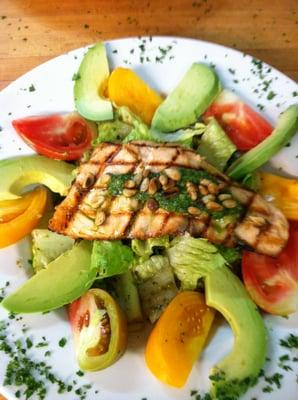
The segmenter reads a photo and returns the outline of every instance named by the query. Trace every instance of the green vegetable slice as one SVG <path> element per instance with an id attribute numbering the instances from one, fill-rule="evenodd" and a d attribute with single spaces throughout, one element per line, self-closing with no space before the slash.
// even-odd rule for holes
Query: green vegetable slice
<path id="1" fill-rule="evenodd" d="M 123 245 L 121 241 L 106 241 L 103 240 L 99 241 L 94 241 L 93 246 L 91 258 L 91 264 L 92 268 L 97 269 L 99 278 L 106 278 L 115 275 L 121 274 L 127 271 L 134 258 L 133 253 L 129 246 Z"/>
<path id="2" fill-rule="evenodd" d="M 228 169 L 227 174 L 234 179 L 241 179 L 263 165 L 268 161 L 283 147 L 287 144 L 296 133 L 298 129 L 298 104 L 291 106 L 280 115 L 276 126 L 272 133 L 268 137 L 255 147 L 237 159 Z"/>
<path id="3" fill-rule="evenodd" d="M 236 150 L 236 146 L 233 144 L 224 131 L 215 119 L 211 118 L 201 138 L 198 150 L 199 154 L 205 157 L 207 160 L 209 162 L 221 171 L 223 171 L 228 161 Z"/>

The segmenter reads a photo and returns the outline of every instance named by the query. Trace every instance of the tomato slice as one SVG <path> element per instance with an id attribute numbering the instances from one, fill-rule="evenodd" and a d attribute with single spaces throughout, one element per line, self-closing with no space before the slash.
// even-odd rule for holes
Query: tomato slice
<path id="1" fill-rule="evenodd" d="M 215 100 L 204 114 L 203 118 L 206 122 L 209 117 L 215 117 L 233 142 L 239 150 L 246 151 L 254 147 L 269 135 L 270 135 L 273 129 L 271 125 L 259 114 L 243 102 L 233 93 L 227 90 L 223 90 L 216 100 Z"/>
<path id="2" fill-rule="evenodd" d="M 287 315 L 294 312 L 298 309 L 298 221 L 290 221 L 290 235 L 287 245 L 277 258 L 274 258 L 245 251 L 242 260 L 242 270 L 244 282 L 247 290 L 257 305 L 264 310 L 270 313 L 280 315 Z"/>
<path id="3" fill-rule="evenodd" d="M 103 369 L 114 363 L 124 352 L 126 348 L 127 338 L 127 326 L 125 317 L 121 309 L 114 299 L 106 292 L 100 289 L 91 289 L 80 298 L 72 303 L 69 307 L 68 313 L 74 337 L 77 358 L 80 368 L 87 371 L 94 371 Z"/>
<path id="4" fill-rule="evenodd" d="M 202 350 L 214 318 L 215 311 L 207 306 L 204 300 L 204 296 L 197 292 L 185 291 L 178 294 L 170 303 L 165 310 L 156 324 L 150 335 L 146 346 L 145 357 L 147 366 L 156 377 L 163 382 L 175 387 L 182 387 L 185 383 L 191 371 L 192 367 Z"/>
<path id="5" fill-rule="evenodd" d="M 10 200 L 6 202 L 6 210 L 9 214 L 5 214 L 7 218 L 3 218 L 6 222 L 0 223 L 0 248 L 2 248 L 13 244 L 22 239 L 32 231 L 37 226 L 41 219 L 45 209 L 47 200 L 47 191 L 43 188 L 38 188 L 21 198 L 14 200 Z M 12 207 L 14 209 L 10 209 L 9 202 Z M 24 211 L 25 204 L 27 206 Z M 13 214 L 15 216 L 12 218 L 11 218 Z"/>
<path id="6" fill-rule="evenodd" d="M 0 223 L 8 222 L 21 214 L 28 208 L 32 201 L 33 192 L 30 192 L 25 194 L 21 197 L 17 199 L 3 200 L 0 201 Z"/>
<path id="7" fill-rule="evenodd" d="M 76 160 L 80 158 L 87 149 L 91 146 L 91 142 L 96 135 L 96 131 L 93 125 L 74 112 L 64 115 L 56 114 L 45 116 L 34 116 L 16 120 L 12 122 L 13 127 L 26 143 L 38 153 L 54 159 L 65 160 Z"/>

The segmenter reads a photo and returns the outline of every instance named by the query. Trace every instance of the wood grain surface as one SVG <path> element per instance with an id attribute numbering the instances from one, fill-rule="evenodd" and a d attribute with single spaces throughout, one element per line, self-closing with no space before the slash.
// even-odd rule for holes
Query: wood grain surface
<path id="1" fill-rule="evenodd" d="M 282 71 L 293 79 L 298 81 L 298 0 L 170 0 L 34 0 L 0 0 L 0 90 L 21 75 L 39 64 L 66 51 L 89 44 L 98 40 L 140 35 L 174 35 L 201 39 L 218 43 L 241 50 L 265 61 Z M 0 400 L 4 399 L 0 394 Z"/>

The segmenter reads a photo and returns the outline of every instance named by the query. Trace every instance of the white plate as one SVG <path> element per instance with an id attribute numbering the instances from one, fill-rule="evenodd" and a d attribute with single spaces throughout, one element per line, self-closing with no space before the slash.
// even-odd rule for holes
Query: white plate
<path id="1" fill-rule="evenodd" d="M 194 61 L 214 64 L 224 86 L 236 91 L 247 103 L 256 108 L 263 108 L 263 113 L 268 120 L 274 124 L 280 112 L 290 105 L 296 102 L 297 85 L 286 76 L 267 65 L 259 62 L 240 52 L 214 44 L 189 39 L 161 37 L 116 40 L 106 42 L 111 70 L 116 66 L 127 66 L 133 69 L 156 89 L 165 93 L 175 86 L 184 73 Z M 101 372 L 85 374 L 81 379 L 75 374 L 78 370 L 71 341 L 71 334 L 64 310 L 45 314 L 25 315 L 19 320 L 10 320 L 10 339 L 28 336 L 37 344 L 45 335 L 50 346 L 39 348 L 33 347 L 27 352 L 37 360 L 44 360 L 53 366 L 53 371 L 63 379 L 70 382 L 75 378 L 79 384 L 92 383 L 92 388 L 88 390 L 87 399 L 118 400 L 140 400 L 144 398 L 149 400 L 192 399 L 191 390 L 208 391 L 208 369 L 228 352 L 232 345 L 233 338 L 230 330 L 224 322 L 220 324 L 202 355 L 201 359 L 197 362 L 185 387 L 179 390 L 168 387 L 157 381 L 146 368 L 143 356 L 145 338 L 132 337 L 124 356 L 113 366 Z M 86 48 L 76 50 L 56 58 L 36 68 L 15 81 L 0 93 L 0 159 L 18 155 L 25 155 L 33 152 L 15 133 L 11 126 L 11 119 L 37 114 L 66 111 L 72 111 L 74 107 L 72 91 L 73 85 L 72 76 L 77 70 Z M 293 370 L 286 371 L 278 367 L 279 356 L 291 352 L 279 345 L 279 339 L 284 338 L 290 333 L 298 334 L 298 314 L 287 319 L 269 316 L 265 317 L 270 337 L 268 356 L 270 359 L 264 367 L 266 376 L 277 372 L 283 374 L 281 390 L 276 388 L 273 393 L 265 393 L 261 390 L 268 384 L 261 377 L 259 385 L 249 391 L 243 398 L 248 400 L 255 397 L 276 400 L 284 397 L 288 400 L 297 399 L 297 363 L 289 363 Z M 7 292 L 11 291 L 27 279 L 30 269 L 27 260 L 31 257 L 29 243 L 25 240 L 16 245 L 0 250 L 0 287 L 10 282 Z M 286 147 L 272 161 L 273 166 L 288 174 L 298 176 L 298 134 L 290 147 Z M 2 385 L 8 360 L 4 354 L 0 352 L 0 391 L 10 399 L 14 399 L 17 388 Z M 79 398 L 73 392 L 61 395 L 57 394 L 56 385 L 49 385 L 47 400 Z M 62 348 L 57 345 L 61 337 L 67 338 L 67 345 Z M 21 330 L 24 323 L 30 328 L 24 336 Z M 6 312 L 0 308 L 0 319 L 8 318 Z M 52 355 L 47 358 L 43 357 L 46 350 L 52 350 Z M 292 353 L 291 358 L 298 355 Z"/>

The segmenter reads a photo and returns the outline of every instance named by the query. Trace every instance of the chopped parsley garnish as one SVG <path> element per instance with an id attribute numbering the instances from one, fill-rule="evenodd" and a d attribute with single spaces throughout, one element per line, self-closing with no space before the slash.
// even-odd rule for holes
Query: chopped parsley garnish
<path id="1" fill-rule="evenodd" d="M 280 341 L 280 345 L 287 348 L 292 349 L 298 349 L 298 336 L 291 333 L 286 339 L 281 339 Z"/>
<path id="2" fill-rule="evenodd" d="M 59 346 L 63 348 L 66 344 L 67 343 L 67 339 L 63 337 L 63 338 L 60 339 L 58 345 L 59 343 Z"/>
<path id="3" fill-rule="evenodd" d="M 74 73 L 72 77 L 72 81 L 76 81 L 80 79 L 81 77 L 79 73 Z"/>
<path id="4" fill-rule="evenodd" d="M 268 101 L 269 100 L 272 100 L 276 95 L 277 94 L 272 91 L 270 91 L 267 96 Z"/>
<path id="5" fill-rule="evenodd" d="M 34 85 L 32 84 L 30 85 L 28 90 L 30 91 L 28 92 L 34 92 L 36 90 Z"/>

